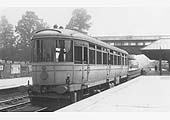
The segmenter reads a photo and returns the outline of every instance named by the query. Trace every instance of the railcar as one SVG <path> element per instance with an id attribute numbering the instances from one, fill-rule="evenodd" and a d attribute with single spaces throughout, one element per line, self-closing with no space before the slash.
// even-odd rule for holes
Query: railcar
<path id="1" fill-rule="evenodd" d="M 87 35 L 78 32 L 73 30 L 65 29 L 45 29 L 36 32 L 32 39 L 32 84 L 28 91 L 32 104 L 36 101 L 41 101 L 44 99 L 52 99 L 55 101 L 69 100 L 71 102 L 75 102 L 88 95 L 103 90 L 120 83 L 122 78 L 127 78 L 128 72 L 128 53 L 125 51 L 110 45 Z"/>

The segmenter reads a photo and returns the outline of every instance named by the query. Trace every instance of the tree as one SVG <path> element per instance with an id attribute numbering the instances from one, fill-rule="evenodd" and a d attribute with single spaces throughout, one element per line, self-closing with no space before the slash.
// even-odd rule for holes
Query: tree
<path id="1" fill-rule="evenodd" d="M 12 59 L 12 57 L 14 54 L 12 52 L 13 47 L 14 49 L 15 42 L 15 38 L 14 34 L 13 25 L 9 23 L 6 17 L 4 16 L 2 16 L 0 22 L 0 41 L 3 47 L 2 47 L 0 51 L 1 53 L 0 52 L 1 56 L 1 59 L 7 60 Z"/>
<path id="2" fill-rule="evenodd" d="M 22 52 L 23 59 L 21 60 L 25 59 L 25 61 L 29 60 L 31 59 L 30 55 L 31 47 L 30 48 L 31 39 L 33 35 L 35 32 L 36 31 L 43 29 L 48 28 L 48 27 L 47 23 L 42 20 L 44 19 L 40 19 L 35 13 L 36 12 L 31 11 L 27 11 L 22 17 L 22 19 L 18 21 L 18 23 L 16 27 L 17 39 L 17 46 L 20 51 L 21 54 Z"/>
<path id="3" fill-rule="evenodd" d="M 31 45 L 30 44 L 30 41 L 35 31 L 37 31 L 43 29 L 48 28 L 47 22 L 46 24 L 43 20 L 43 19 L 38 18 L 38 16 L 34 13 L 36 12 L 28 11 L 22 16 L 22 19 L 18 21 L 18 25 L 16 27 L 16 31 L 18 34 L 18 38 L 19 36 L 18 42 L 27 46 Z"/>
<path id="4" fill-rule="evenodd" d="M 88 14 L 87 13 L 86 9 L 82 8 L 78 8 L 80 9 L 75 9 L 72 14 L 72 17 L 69 22 L 67 26 L 66 24 L 66 28 L 69 29 L 71 29 L 76 30 L 83 33 L 86 33 L 85 29 L 86 30 L 87 30 L 91 27 L 91 23 L 88 23 L 88 22 L 91 18 L 92 17 Z"/>

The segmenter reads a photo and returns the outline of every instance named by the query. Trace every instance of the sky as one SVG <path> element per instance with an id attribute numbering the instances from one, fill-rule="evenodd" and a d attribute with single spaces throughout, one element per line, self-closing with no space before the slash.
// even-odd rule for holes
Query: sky
<path id="1" fill-rule="evenodd" d="M 115 0 L 111 2 L 107 2 L 100 0 L 98 0 L 99 2 L 95 0 L 90 1 L 86 0 L 88 2 L 83 1 L 79 6 L 78 2 L 73 3 L 69 2 L 64 3 L 60 2 L 53 4 L 49 4 L 51 0 L 47 0 L 50 1 L 45 3 L 39 4 L 34 0 L 23 2 L 20 0 L 15 0 L 19 2 L 7 2 L 10 0 L 6 0 L 6 2 L 0 2 L 5 4 L 0 6 L 0 16 L 5 15 L 10 23 L 17 26 L 17 21 L 21 19 L 22 16 L 25 12 L 30 10 L 35 12 L 38 17 L 44 19 L 51 27 L 55 24 L 65 27 L 68 23 L 72 15 L 72 11 L 77 8 L 84 8 L 88 11 L 86 12 L 91 15 L 91 27 L 88 32 L 91 36 L 113 36 L 136 35 L 170 35 L 170 1 L 168 0 L 167 1 L 147 0 L 144 3 L 144 0 L 125 0 L 127 1 L 119 0 Z M 85 4 L 84 6 L 81 4 Z"/>

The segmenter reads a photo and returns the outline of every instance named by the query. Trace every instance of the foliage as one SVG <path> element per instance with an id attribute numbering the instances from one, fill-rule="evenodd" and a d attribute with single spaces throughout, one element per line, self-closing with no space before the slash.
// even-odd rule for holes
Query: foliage
<path id="1" fill-rule="evenodd" d="M 78 8 L 80 9 L 75 9 L 72 14 L 72 17 L 69 22 L 67 26 L 66 27 L 67 29 L 71 29 L 76 30 L 83 33 L 86 33 L 85 29 L 86 30 L 87 30 L 91 27 L 91 23 L 88 23 L 91 18 L 92 17 L 88 14 L 87 13 L 86 9 L 82 8 Z"/>
<path id="2" fill-rule="evenodd" d="M 16 33 L 18 33 L 18 43 L 22 44 L 23 45 L 29 46 L 30 44 L 31 37 L 32 37 L 35 31 L 43 29 L 49 27 L 46 25 L 48 24 L 44 22 L 43 19 L 38 18 L 38 17 L 35 13 L 31 11 L 27 11 L 22 17 L 22 19 L 18 21 L 18 25 L 16 27 Z"/>
<path id="3" fill-rule="evenodd" d="M 22 54 L 24 59 L 28 61 L 30 61 L 31 57 L 30 54 L 31 56 L 31 48 L 30 43 L 31 45 L 31 39 L 35 31 L 42 30 L 40 29 L 48 28 L 47 23 L 44 22 L 42 18 L 41 20 L 35 13 L 31 11 L 27 11 L 22 17 L 22 19 L 18 21 L 18 23 L 16 27 L 17 39 L 17 46 L 19 54 Z"/>
<path id="4" fill-rule="evenodd" d="M 15 38 L 14 34 L 13 25 L 9 23 L 6 17 L 4 16 L 2 16 L 0 22 L 0 42 L 2 46 L 0 47 L 2 47 L 0 51 L 0 56 L 1 56 L 0 58 L 5 60 L 10 59 L 12 58 L 14 54 L 12 53 L 15 45 Z"/>

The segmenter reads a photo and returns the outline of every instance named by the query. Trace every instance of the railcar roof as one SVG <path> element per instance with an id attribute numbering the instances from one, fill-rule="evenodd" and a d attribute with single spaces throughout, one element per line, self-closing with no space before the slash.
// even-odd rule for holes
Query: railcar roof
<path id="1" fill-rule="evenodd" d="M 65 29 L 46 29 L 38 31 L 34 34 L 33 39 L 37 38 L 48 37 L 54 37 L 58 36 L 60 37 L 71 38 L 78 39 L 86 41 L 103 46 L 107 48 L 114 49 L 117 51 L 118 51 L 128 54 L 127 52 L 123 50 L 116 47 L 110 45 L 106 43 L 96 39 L 96 38 L 91 37 L 87 35 L 83 34 L 73 30 Z"/>

